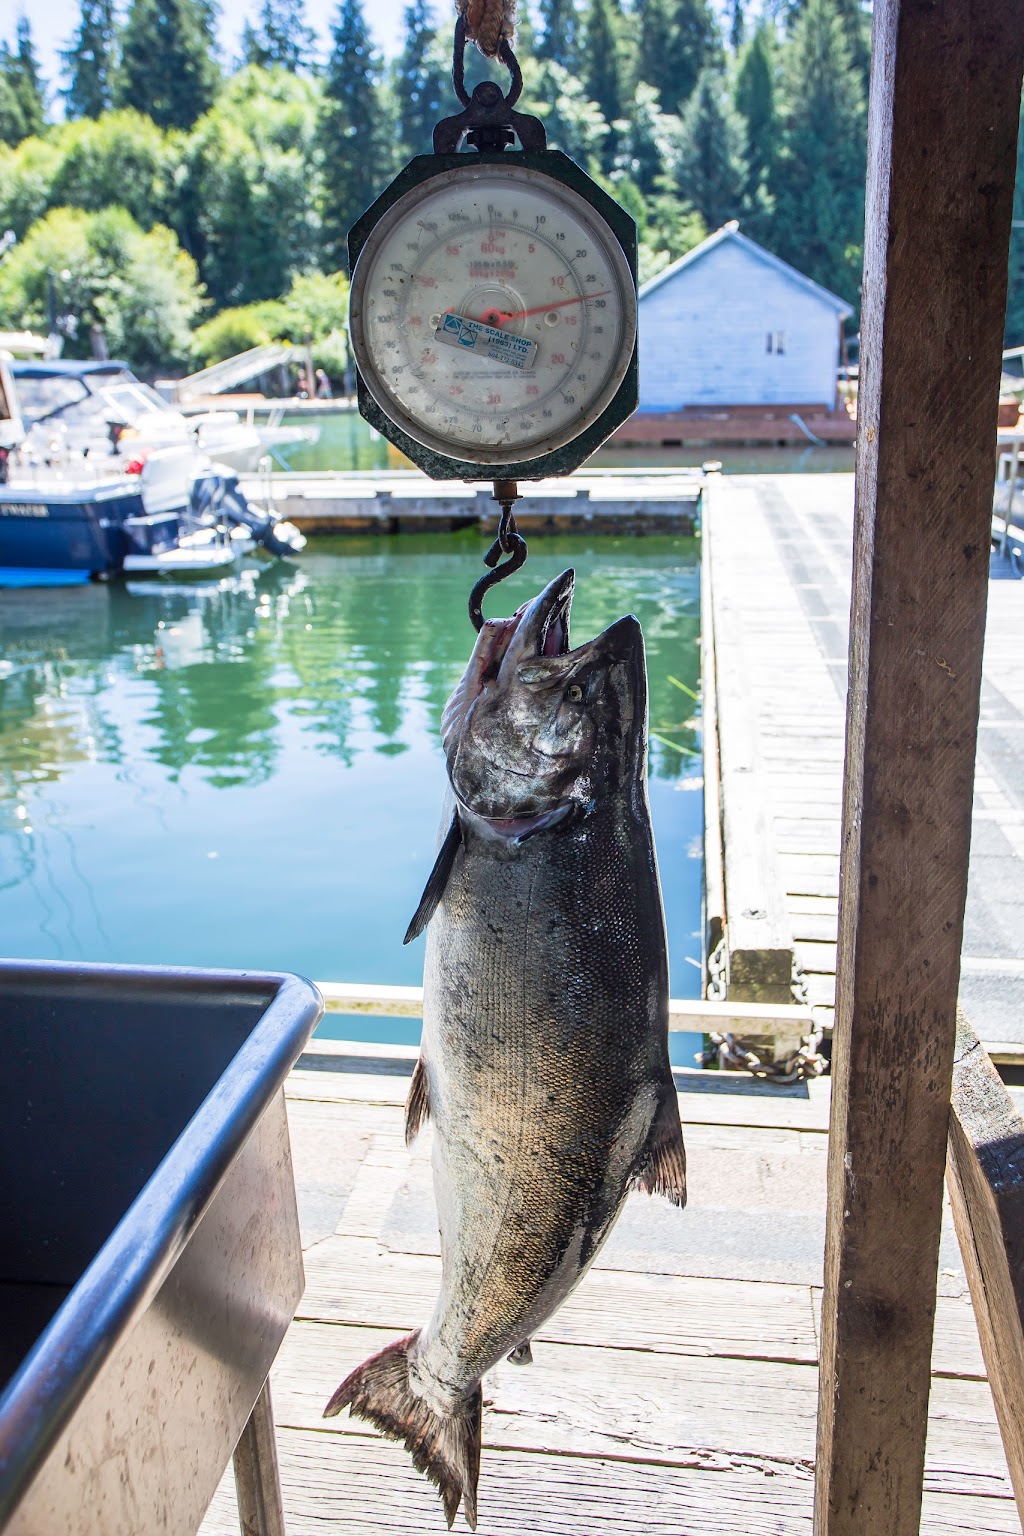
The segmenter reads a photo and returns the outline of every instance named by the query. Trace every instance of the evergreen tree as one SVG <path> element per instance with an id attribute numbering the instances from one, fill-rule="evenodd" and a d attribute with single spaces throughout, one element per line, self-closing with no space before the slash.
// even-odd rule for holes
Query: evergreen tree
<path id="1" fill-rule="evenodd" d="M 745 32 L 745 18 L 743 6 L 743 0 L 732 0 L 729 30 L 729 40 L 730 46 L 734 53 L 738 52 L 744 40 Z"/>
<path id="2" fill-rule="evenodd" d="M 682 118 L 675 168 L 676 185 L 680 197 L 699 214 L 712 232 L 743 211 L 746 170 L 742 154 L 743 128 L 729 99 L 725 77 L 720 70 L 705 69 L 701 74 Z"/>
<path id="3" fill-rule="evenodd" d="M 13 65 L 14 61 L 6 42 L 0 45 L 0 142 L 14 147 L 27 137 L 25 118 L 16 88 Z"/>
<path id="4" fill-rule="evenodd" d="M 782 51 L 780 103 L 780 145 L 769 187 L 775 202 L 772 245 L 783 256 L 816 281 L 849 299 L 857 295 L 862 262 L 866 149 L 865 103 L 859 73 L 854 67 L 837 0 L 807 0 Z"/>
<path id="5" fill-rule="evenodd" d="M 539 9 L 543 30 L 535 49 L 538 59 L 554 62 L 571 73 L 576 71 L 580 29 L 580 20 L 575 0 L 539 0 Z"/>
<path id="6" fill-rule="evenodd" d="M 662 189 L 667 166 L 674 155 L 680 131 L 679 119 L 664 113 L 659 109 L 657 93 L 651 85 L 642 81 L 637 84 L 633 109 L 628 120 L 628 127 L 621 138 L 618 151 L 616 170 L 628 176 L 646 198 Z"/>
<path id="7" fill-rule="evenodd" d="M 69 47 L 61 53 L 67 85 L 63 92 L 68 118 L 97 118 L 113 106 L 117 48 L 117 26 L 113 0 L 80 0 L 79 26 Z"/>
<path id="8" fill-rule="evenodd" d="M 213 104 L 220 78 L 214 52 L 213 27 L 215 12 L 208 0 L 132 0 L 121 34 L 121 67 L 117 76 L 116 99 L 119 106 L 131 107 L 150 116 L 160 127 L 187 129 Z"/>
<path id="9" fill-rule="evenodd" d="M 347 229 L 371 203 L 391 173 L 394 159 L 394 127 L 381 83 L 382 65 L 371 39 L 360 0 L 340 0 L 332 33 L 333 44 L 324 82 L 324 98 L 320 129 L 324 190 L 323 234 L 329 268 L 342 269 L 347 265 Z"/>
<path id="10" fill-rule="evenodd" d="M 263 0 L 258 26 L 254 28 L 247 22 L 243 35 L 243 58 L 245 64 L 253 64 L 265 69 L 282 68 L 294 74 L 311 67 L 315 52 L 315 33 L 306 21 L 305 0 Z"/>
<path id="11" fill-rule="evenodd" d="M 770 182 L 776 150 L 778 127 L 776 112 L 774 46 L 769 28 L 762 23 L 742 51 L 736 73 L 734 97 L 736 107 L 744 121 L 748 198 L 754 197 L 758 190 Z"/>
<path id="12" fill-rule="evenodd" d="M 411 0 L 404 13 L 405 33 L 403 47 L 393 66 L 392 87 L 398 121 L 399 135 L 403 151 L 408 156 L 429 152 L 432 146 L 432 131 L 438 120 L 458 110 L 450 81 L 451 65 L 447 47 L 441 43 L 434 25 L 431 0 Z"/>
<path id="13" fill-rule="evenodd" d="M 721 35 L 709 0 L 642 0 L 637 15 L 639 30 L 637 74 L 639 78 L 656 87 L 662 111 L 673 113 L 680 111 L 692 94 L 701 71 L 725 63 Z"/>
<path id="14" fill-rule="evenodd" d="M 35 135 L 42 131 L 46 121 L 45 94 L 33 43 L 30 24 L 23 12 L 16 22 L 16 51 L 12 54 L 4 48 L 3 71 L 9 81 L 21 112 L 24 128 L 22 136 Z"/>
<path id="15" fill-rule="evenodd" d="M 580 73 L 586 96 L 597 105 L 609 129 L 602 157 L 602 168 L 608 171 L 613 167 L 618 147 L 619 124 L 625 116 L 626 102 L 623 57 L 623 17 L 618 0 L 591 0 L 585 28 L 583 56 Z"/>
<path id="16" fill-rule="evenodd" d="M 601 150 L 608 135 L 608 128 L 597 105 L 587 99 L 578 78 L 553 61 L 524 60 L 524 90 L 519 109 L 541 118 L 545 125 L 549 147 L 563 151 L 592 175 L 599 171 Z"/>

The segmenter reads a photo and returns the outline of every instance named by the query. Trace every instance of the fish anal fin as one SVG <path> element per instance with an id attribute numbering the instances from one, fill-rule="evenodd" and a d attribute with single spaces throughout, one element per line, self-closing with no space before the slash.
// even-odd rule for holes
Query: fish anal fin
<path id="1" fill-rule="evenodd" d="M 676 1094 L 673 1086 L 666 1086 L 663 1091 L 650 1133 L 634 1182 L 640 1188 L 651 1194 L 663 1195 L 681 1209 L 686 1203 L 686 1159 Z"/>
<path id="2" fill-rule="evenodd" d="M 432 918 L 443 895 L 454 864 L 455 858 L 462 841 L 462 831 L 457 811 L 453 816 L 449 829 L 441 845 L 418 906 L 404 936 L 403 944 L 407 944 L 419 936 Z"/>
<path id="3" fill-rule="evenodd" d="M 438 1489 L 449 1529 L 462 1503 L 465 1520 L 474 1531 L 477 1524 L 477 1488 L 480 1460 L 482 1420 L 482 1391 L 479 1381 L 457 1410 L 446 1416 L 436 1411 L 413 1390 L 409 1369 L 409 1354 L 419 1335 L 414 1333 L 391 1344 L 356 1368 L 339 1386 L 324 1410 L 324 1417 L 335 1417 L 346 1405 L 353 1414 L 371 1422 L 387 1436 L 404 1442 L 418 1471 L 425 1473 Z"/>
<path id="4" fill-rule="evenodd" d="M 407 1145 L 411 1145 L 430 1113 L 428 1079 L 423 1059 L 421 1055 L 417 1060 L 405 1106 L 405 1140 Z"/>
<path id="5" fill-rule="evenodd" d="M 511 1351 L 507 1358 L 509 1362 L 521 1365 L 533 1364 L 532 1342 L 529 1338 L 524 1340 Z"/>

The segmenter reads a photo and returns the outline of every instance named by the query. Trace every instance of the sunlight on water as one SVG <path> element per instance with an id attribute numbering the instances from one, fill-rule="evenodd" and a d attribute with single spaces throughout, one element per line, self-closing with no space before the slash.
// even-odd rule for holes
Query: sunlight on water
<path id="1" fill-rule="evenodd" d="M 485 542 L 472 534 L 352 538 L 315 542 L 299 565 L 261 565 L 219 582 L 169 586 L 156 582 L 0 593 L 0 932 L 8 956 L 296 970 L 318 979 L 414 984 L 421 979 L 423 942 L 403 948 L 400 940 L 431 866 L 445 779 L 437 731 L 444 701 L 465 666 L 473 637 L 464 606 Z M 488 612 L 510 611 L 569 563 L 578 569 L 572 633 L 578 643 L 630 610 L 644 624 L 652 694 L 652 803 L 669 921 L 673 995 L 699 995 L 702 804 L 698 706 L 699 622 L 698 548 L 693 541 L 663 537 L 583 539 L 532 539 L 529 568 L 489 598 Z M 399 1039 L 406 1025 L 332 1020 L 331 1033 Z"/>

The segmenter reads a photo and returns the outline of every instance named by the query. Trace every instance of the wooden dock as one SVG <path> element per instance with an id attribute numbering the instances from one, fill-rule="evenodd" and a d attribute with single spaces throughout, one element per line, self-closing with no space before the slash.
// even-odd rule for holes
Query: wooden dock
<path id="1" fill-rule="evenodd" d="M 247 496 L 258 502 L 270 497 L 279 516 L 288 518 L 308 534 L 447 531 L 478 525 L 496 529 L 500 512 L 488 485 L 432 481 L 418 471 L 378 472 L 361 471 L 343 474 L 333 472 L 275 474 L 268 478 L 247 477 L 242 484 Z M 520 483 L 521 497 L 515 508 L 517 523 L 524 533 L 563 532 L 662 533 L 693 534 L 703 474 L 698 470 L 654 468 L 635 471 L 595 470 L 562 479 Z"/>
<path id="2" fill-rule="evenodd" d="M 726 907 L 740 966 L 738 995 L 780 1001 L 777 985 L 787 952 L 820 1019 L 829 1024 L 834 1003 L 841 810 L 852 544 L 853 475 L 714 477 L 703 518 L 704 557 L 708 567 L 717 680 Z M 960 996 L 967 1013 L 994 1060 L 1024 1062 L 1024 665 L 1024 586 L 1013 580 L 991 580 Z M 751 950 L 761 990 L 742 986 Z"/>
<path id="3" fill-rule="evenodd" d="M 719 1073 L 681 1072 L 677 1074 L 690 1163 L 691 1201 L 684 1213 L 639 1194 L 631 1199 L 594 1270 L 538 1337 L 533 1367 L 500 1366 L 486 1380 L 480 1536 L 648 1536 L 657 1532 L 715 1536 L 810 1536 L 811 1529 L 829 1081 L 778 1089 Z M 306 1292 L 272 1375 L 285 1510 L 289 1535 L 443 1536 L 445 1525 L 434 1491 L 413 1469 L 406 1451 L 356 1420 L 322 1420 L 322 1407 L 342 1376 L 369 1353 L 429 1317 L 440 1274 L 427 1131 L 410 1152 L 404 1147 L 402 1106 L 414 1057 L 403 1048 L 315 1041 L 286 1085 L 307 1275 Z M 961 1262 L 947 1212 L 942 1247 L 922 1533 L 931 1536 L 1020 1533 Z M 238 1536 L 235 1496 L 229 1472 L 208 1513 L 202 1536 Z"/>

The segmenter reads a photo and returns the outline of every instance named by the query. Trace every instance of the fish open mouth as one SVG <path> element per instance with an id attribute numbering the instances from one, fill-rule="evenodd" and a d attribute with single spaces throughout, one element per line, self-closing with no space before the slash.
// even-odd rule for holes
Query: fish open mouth
<path id="1" fill-rule="evenodd" d="M 569 569 L 548 590 L 551 594 L 550 605 L 542 620 L 538 635 L 538 655 L 550 657 L 565 655 L 570 650 L 569 628 L 571 607 L 574 590 L 574 571 Z"/>

